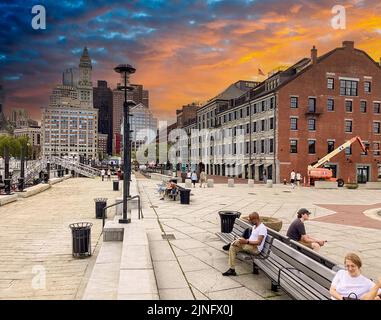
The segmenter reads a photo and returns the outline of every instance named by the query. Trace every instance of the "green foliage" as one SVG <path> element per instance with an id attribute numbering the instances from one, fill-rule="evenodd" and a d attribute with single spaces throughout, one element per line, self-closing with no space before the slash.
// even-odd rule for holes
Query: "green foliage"
<path id="1" fill-rule="evenodd" d="M 30 142 L 29 141 L 29 137 L 25 136 L 18 137 L 6 136 L 0 136 L 0 156 L 4 157 L 4 152 L 7 148 L 8 149 L 8 153 L 10 157 L 14 157 L 19 158 L 21 155 L 21 150 L 23 147 L 24 153 L 24 155 L 29 158 L 32 154 L 32 147 Z"/>

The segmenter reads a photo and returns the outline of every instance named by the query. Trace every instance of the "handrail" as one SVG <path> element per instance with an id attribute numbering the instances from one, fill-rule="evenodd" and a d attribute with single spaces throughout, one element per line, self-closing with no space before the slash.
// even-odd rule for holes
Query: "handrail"
<path id="1" fill-rule="evenodd" d="M 135 196 L 128 198 L 127 197 L 127 202 L 136 198 L 138 198 L 138 217 L 139 221 L 141 219 L 140 216 L 141 214 L 142 219 L 144 218 L 143 213 L 141 208 L 140 199 L 140 195 L 135 195 Z M 106 211 L 107 209 L 120 204 L 123 204 L 123 200 L 121 201 L 120 201 L 105 207 L 104 209 L 103 207 L 102 222 L 102 232 L 103 234 L 103 230 L 105 223 L 105 217 Z"/>

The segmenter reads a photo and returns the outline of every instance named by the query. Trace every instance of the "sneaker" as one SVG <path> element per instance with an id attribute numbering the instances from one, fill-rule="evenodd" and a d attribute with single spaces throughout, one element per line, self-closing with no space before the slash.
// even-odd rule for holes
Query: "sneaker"
<path id="1" fill-rule="evenodd" d="M 222 250 L 229 251 L 230 247 L 231 244 L 229 243 L 227 244 L 222 247 L 224 249 Z"/>
<path id="2" fill-rule="evenodd" d="M 230 268 L 230 269 L 223 273 L 221 274 L 224 276 L 237 276 L 236 272 L 235 271 L 235 270 Z"/>

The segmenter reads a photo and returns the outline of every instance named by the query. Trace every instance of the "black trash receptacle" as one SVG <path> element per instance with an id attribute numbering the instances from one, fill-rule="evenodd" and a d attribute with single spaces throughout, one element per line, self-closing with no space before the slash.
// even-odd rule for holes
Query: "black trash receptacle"
<path id="1" fill-rule="evenodd" d="M 113 191 L 118 191 L 119 189 L 119 181 L 118 180 L 114 180 L 113 183 Z"/>
<path id="2" fill-rule="evenodd" d="M 44 182 L 47 183 L 49 182 L 49 174 L 48 173 L 44 173 Z"/>
<path id="3" fill-rule="evenodd" d="M 233 229 L 235 219 L 240 217 L 241 213 L 237 211 L 220 211 L 217 213 L 219 213 L 221 221 L 221 232 L 224 233 L 230 233 Z"/>
<path id="4" fill-rule="evenodd" d="M 189 204 L 190 202 L 190 195 L 191 189 L 181 189 L 179 190 L 180 194 L 180 203 L 183 204 Z"/>
<path id="5" fill-rule="evenodd" d="M 176 178 L 172 178 L 171 177 L 170 182 L 175 182 L 173 183 L 177 184 L 177 179 Z"/>
<path id="6" fill-rule="evenodd" d="M 95 203 L 95 208 L 96 218 L 98 219 L 102 219 L 103 217 L 103 211 L 104 209 L 107 205 L 107 198 L 96 198 L 94 199 Z M 105 218 L 107 218 L 106 211 L 105 214 Z"/>
<path id="7" fill-rule="evenodd" d="M 4 189 L 5 193 L 9 195 L 11 192 L 11 179 L 4 179 Z"/>
<path id="8" fill-rule="evenodd" d="M 72 255 L 75 257 L 91 256 L 91 226 L 94 224 L 87 222 L 82 222 L 78 223 L 74 223 L 69 225 L 72 231 Z"/>
<path id="9" fill-rule="evenodd" d="M 24 178 L 18 178 L 18 189 L 19 191 L 23 191 L 25 187 L 25 182 Z"/>

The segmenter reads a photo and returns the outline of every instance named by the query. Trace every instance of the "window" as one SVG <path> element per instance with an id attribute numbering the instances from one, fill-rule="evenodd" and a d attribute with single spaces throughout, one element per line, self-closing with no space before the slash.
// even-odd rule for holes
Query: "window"
<path id="1" fill-rule="evenodd" d="M 360 101 L 360 112 L 362 113 L 366 113 L 367 106 L 367 102 L 365 101 Z"/>
<path id="2" fill-rule="evenodd" d="M 334 89 L 334 79 L 332 78 L 328 78 L 327 81 L 327 88 L 330 89 Z"/>
<path id="3" fill-rule="evenodd" d="M 308 140 L 308 153 L 311 154 L 315 154 L 316 152 L 315 148 L 316 142 L 315 140 Z"/>
<path id="4" fill-rule="evenodd" d="M 380 134 L 380 122 L 373 122 L 373 133 L 376 134 Z"/>
<path id="5" fill-rule="evenodd" d="M 264 99 L 261 103 L 261 111 L 264 112 L 265 110 L 265 103 Z"/>
<path id="6" fill-rule="evenodd" d="M 249 142 L 246 142 L 245 147 L 246 148 L 245 153 L 248 154 L 250 150 L 249 149 Z"/>
<path id="7" fill-rule="evenodd" d="M 308 119 L 308 130 L 311 131 L 315 131 L 316 129 L 316 120 L 314 119 Z"/>
<path id="8" fill-rule="evenodd" d="M 265 140 L 261 140 L 261 153 L 265 153 Z"/>
<path id="9" fill-rule="evenodd" d="M 274 99 L 275 101 L 274 97 L 271 97 L 270 102 L 270 109 L 273 109 L 274 107 Z"/>
<path id="10" fill-rule="evenodd" d="M 346 112 L 352 112 L 352 106 L 353 102 L 350 100 L 346 100 L 345 102 L 345 106 Z"/>
<path id="11" fill-rule="evenodd" d="M 291 97 L 290 100 L 290 104 L 291 108 L 298 108 L 298 97 Z"/>
<path id="12" fill-rule="evenodd" d="M 334 99 L 328 99 L 327 102 L 327 111 L 334 111 Z"/>
<path id="13" fill-rule="evenodd" d="M 379 114 L 380 112 L 380 103 L 379 102 L 375 102 L 374 105 L 374 112 L 375 114 Z"/>
<path id="14" fill-rule="evenodd" d="M 361 155 L 368 155 L 368 151 L 370 146 L 370 143 L 367 141 L 363 141 L 363 143 L 365 147 L 366 151 L 365 152 L 361 152 Z"/>
<path id="15" fill-rule="evenodd" d="M 351 155 L 352 153 L 352 147 L 350 146 L 346 148 L 345 149 L 345 155 Z"/>
<path id="16" fill-rule="evenodd" d="M 365 81 L 364 84 L 364 89 L 365 93 L 370 93 L 371 91 L 371 82 L 367 81 Z"/>
<path id="17" fill-rule="evenodd" d="M 253 143 L 252 147 L 254 147 L 252 149 L 254 154 L 258 153 L 257 152 L 257 143 L 255 139 L 252 143 Z"/>
<path id="18" fill-rule="evenodd" d="M 256 127 L 257 122 L 253 122 L 252 124 L 252 128 L 253 132 L 257 132 L 257 125 Z"/>
<path id="19" fill-rule="evenodd" d="M 266 130 L 265 125 L 265 120 L 261 120 L 261 131 L 265 131 Z"/>
<path id="20" fill-rule="evenodd" d="M 250 125 L 248 122 L 246 125 L 246 134 L 249 134 L 250 132 Z"/>
<path id="21" fill-rule="evenodd" d="M 309 98 L 308 101 L 308 112 L 315 113 L 316 111 L 316 98 Z"/>
<path id="22" fill-rule="evenodd" d="M 352 120 L 345 120 L 345 132 L 347 133 L 351 133 L 352 131 Z"/>
<path id="23" fill-rule="evenodd" d="M 374 142 L 373 145 L 373 155 L 375 156 L 379 156 L 380 154 L 380 143 L 378 142 Z"/>
<path id="24" fill-rule="evenodd" d="M 297 142 L 299 141 L 295 140 L 290 140 L 290 153 L 297 153 Z"/>
<path id="25" fill-rule="evenodd" d="M 290 118 L 290 129 L 293 130 L 297 130 L 298 128 L 297 124 L 298 118 Z"/>
<path id="26" fill-rule="evenodd" d="M 273 153 L 274 151 L 274 139 L 269 139 L 269 153 Z"/>
<path id="27" fill-rule="evenodd" d="M 333 152 L 332 151 L 335 149 L 334 144 L 335 146 L 335 141 L 330 141 L 326 142 L 328 143 L 328 149 L 327 153 Z"/>
<path id="28" fill-rule="evenodd" d="M 269 121 L 269 128 L 270 130 L 274 129 L 274 118 L 270 118 Z"/>
<path id="29" fill-rule="evenodd" d="M 358 94 L 358 83 L 357 81 L 345 80 L 340 80 L 340 95 L 349 96 L 357 96 Z"/>

